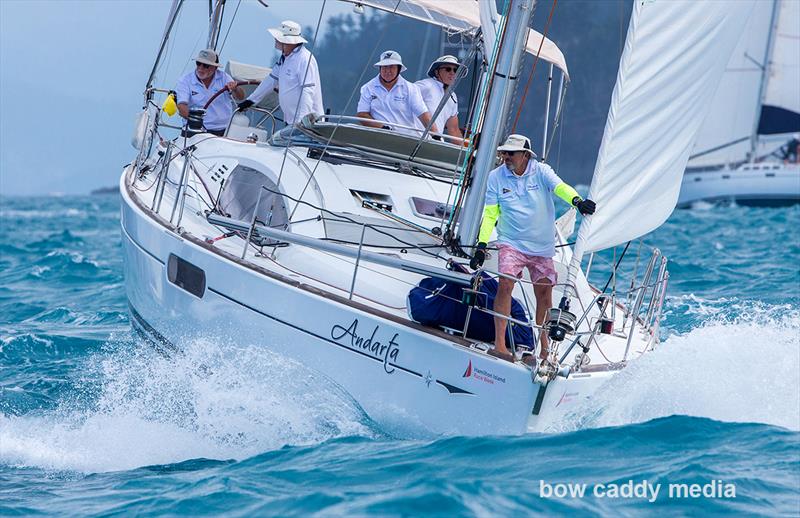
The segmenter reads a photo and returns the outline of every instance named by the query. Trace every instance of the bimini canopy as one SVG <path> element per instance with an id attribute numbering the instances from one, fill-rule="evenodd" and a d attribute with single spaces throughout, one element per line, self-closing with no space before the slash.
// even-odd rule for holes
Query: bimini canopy
<path id="1" fill-rule="evenodd" d="M 341 0 L 358 5 L 363 5 L 438 26 L 451 31 L 462 31 L 471 30 L 481 25 L 480 18 L 479 4 L 476 0 Z M 567 79 L 569 79 L 566 61 L 562 52 L 551 40 L 545 38 L 542 45 L 543 35 L 533 29 L 529 29 L 526 51 L 535 56 L 538 52 L 541 44 L 541 51 L 540 58 L 554 65 L 562 71 Z"/>

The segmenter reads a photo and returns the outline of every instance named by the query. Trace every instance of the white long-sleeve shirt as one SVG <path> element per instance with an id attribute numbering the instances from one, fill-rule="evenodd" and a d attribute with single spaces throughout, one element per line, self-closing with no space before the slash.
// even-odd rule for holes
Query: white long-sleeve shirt
<path id="1" fill-rule="evenodd" d="M 457 98 L 454 92 L 445 90 L 443 83 L 434 78 L 427 78 L 414 83 L 418 88 L 429 111 L 433 116 L 443 96 L 448 95 L 448 99 L 445 103 L 435 122 L 440 133 L 445 133 L 446 123 L 450 118 L 458 116 L 458 109 Z M 420 122 L 419 127 L 424 128 Z"/>
<path id="2" fill-rule="evenodd" d="M 277 89 L 279 96 L 279 103 L 284 115 L 285 122 L 290 125 L 300 121 L 308 113 L 324 114 L 319 72 L 316 59 L 302 44 L 293 50 L 288 56 L 281 56 L 269 75 L 265 78 L 247 99 L 257 104 L 272 90 Z"/>

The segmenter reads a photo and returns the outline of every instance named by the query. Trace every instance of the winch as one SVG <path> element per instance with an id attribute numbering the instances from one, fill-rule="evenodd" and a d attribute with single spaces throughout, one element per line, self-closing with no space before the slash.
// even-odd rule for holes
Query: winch
<path id="1" fill-rule="evenodd" d="M 192 136 L 203 132 L 204 130 L 203 123 L 206 110 L 200 108 L 197 108 L 189 110 L 187 121 L 187 128 L 186 132 L 188 136 Z"/>
<path id="2" fill-rule="evenodd" d="M 577 319 L 576 315 L 569 311 L 569 302 L 567 297 L 562 297 L 558 308 L 552 308 L 549 310 L 548 329 L 548 337 L 554 341 L 563 341 L 567 334 L 574 332 Z"/>

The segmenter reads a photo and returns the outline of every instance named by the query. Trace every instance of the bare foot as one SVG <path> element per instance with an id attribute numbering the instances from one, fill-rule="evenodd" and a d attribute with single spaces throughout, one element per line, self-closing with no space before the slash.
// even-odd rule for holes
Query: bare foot
<path id="1" fill-rule="evenodd" d="M 510 362 L 514 363 L 514 358 L 512 354 L 506 349 L 500 350 L 502 349 L 491 349 L 486 352 L 490 355 Z"/>

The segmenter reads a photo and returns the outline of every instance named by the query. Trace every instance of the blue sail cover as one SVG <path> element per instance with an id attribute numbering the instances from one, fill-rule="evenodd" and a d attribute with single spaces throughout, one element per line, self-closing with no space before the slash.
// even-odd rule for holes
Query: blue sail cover
<path id="1" fill-rule="evenodd" d="M 422 280 L 419 285 L 410 291 L 408 297 L 408 308 L 412 319 L 420 324 L 462 330 L 466 321 L 468 306 L 462 302 L 464 287 L 441 279 L 428 277 Z M 493 308 L 498 286 L 498 282 L 483 272 L 480 292 L 471 315 L 466 337 L 490 343 L 494 341 L 494 318 L 479 308 Z M 518 325 L 509 325 L 507 329 L 513 329 L 514 345 L 533 349 L 533 334 L 530 327 Z M 516 320 L 528 322 L 523 306 L 518 300 L 512 299 L 511 316 Z"/>
<path id="2" fill-rule="evenodd" d="M 761 111 L 757 133 L 761 135 L 765 135 L 794 133 L 800 131 L 800 113 L 795 112 L 778 106 L 763 105 Z"/>

